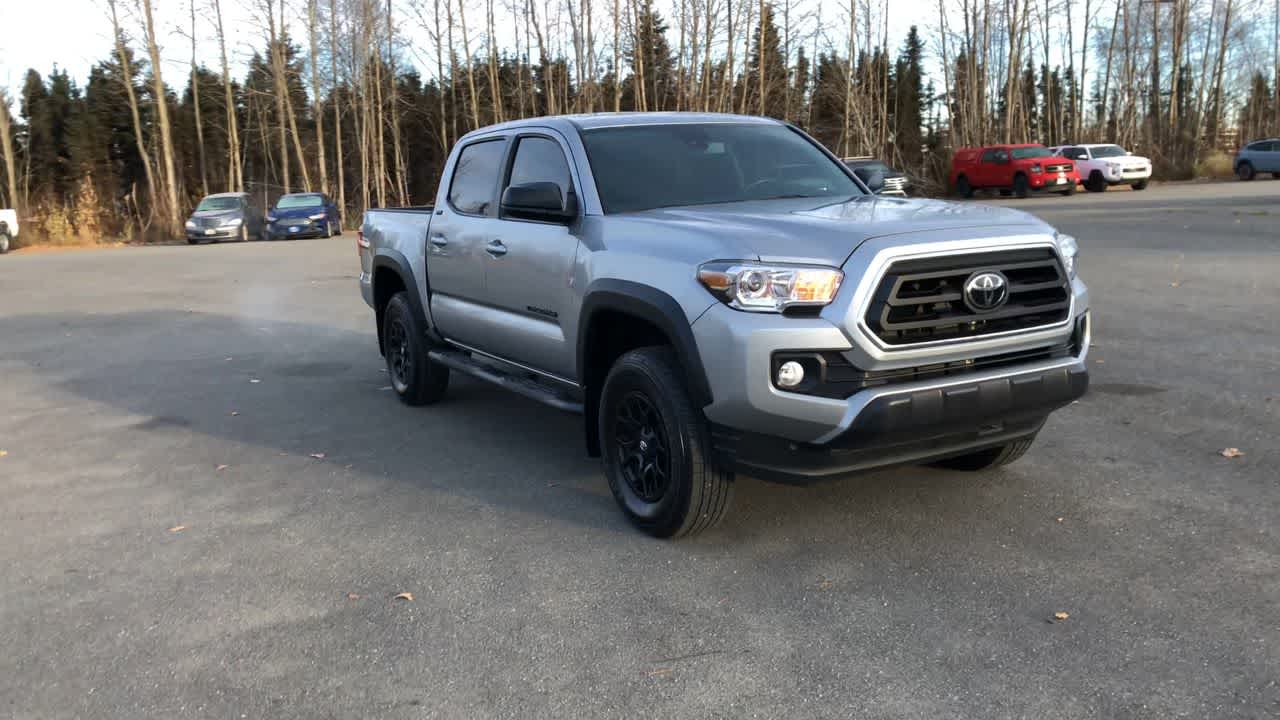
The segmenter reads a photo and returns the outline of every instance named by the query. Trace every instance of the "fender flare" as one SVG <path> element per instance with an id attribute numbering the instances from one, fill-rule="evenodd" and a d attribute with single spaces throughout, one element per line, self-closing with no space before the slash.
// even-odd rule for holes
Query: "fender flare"
<path id="1" fill-rule="evenodd" d="M 375 301 L 378 296 L 377 281 L 379 270 L 389 270 L 398 276 L 407 292 L 408 300 L 416 319 L 425 332 L 429 332 L 431 326 L 422 303 L 422 299 L 417 291 L 417 285 L 411 264 L 403 254 L 396 250 L 388 248 L 379 248 L 372 259 L 371 276 L 371 285 Z M 382 340 L 383 308 L 375 306 L 379 346 L 381 350 Z"/>
<path id="2" fill-rule="evenodd" d="M 590 347 L 593 316 L 602 311 L 615 311 L 634 316 L 654 324 L 670 341 L 683 369 L 688 391 L 695 406 L 701 408 L 711 404 L 713 397 L 704 367 L 692 332 L 690 320 L 679 303 L 668 294 L 651 286 L 625 280 L 605 278 L 594 281 L 589 285 L 582 301 L 577 341 L 577 377 L 584 380 L 588 377 L 587 356 Z"/>

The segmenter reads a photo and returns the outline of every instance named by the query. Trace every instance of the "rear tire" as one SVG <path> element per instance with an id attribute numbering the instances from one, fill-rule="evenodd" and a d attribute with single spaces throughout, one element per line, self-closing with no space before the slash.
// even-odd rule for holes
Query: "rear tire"
<path id="1" fill-rule="evenodd" d="M 1272 175 L 1273 179 L 1280 179 L 1280 172 L 1273 172 Z"/>
<path id="2" fill-rule="evenodd" d="M 975 193 L 966 176 L 960 176 L 956 182 L 956 192 L 959 197 L 967 199 L 972 198 Z"/>
<path id="3" fill-rule="evenodd" d="M 1246 161 L 1239 164 L 1236 171 L 1239 179 L 1243 181 L 1251 181 L 1255 179 L 1256 175 L 1255 169 L 1250 162 Z"/>
<path id="4" fill-rule="evenodd" d="M 1101 192 L 1105 192 L 1107 188 L 1107 184 L 1100 172 L 1095 170 L 1089 176 L 1084 183 L 1087 191 L 1096 193 Z"/>
<path id="5" fill-rule="evenodd" d="M 1027 198 L 1030 193 L 1029 182 L 1027 176 L 1020 173 L 1014 177 L 1013 191 L 1017 198 L 1023 199 Z"/>
<path id="6" fill-rule="evenodd" d="M 417 319 L 408 300 L 407 291 L 400 291 L 392 297 L 384 311 L 383 328 L 383 348 L 392 388 L 403 403 L 413 406 L 432 404 L 439 401 L 447 391 L 450 368 L 430 360 L 428 356 L 430 345 L 425 334 L 425 329 Z"/>
<path id="7" fill-rule="evenodd" d="M 1033 435 L 1008 444 L 971 453 L 941 460 L 932 464 L 943 468 L 962 471 L 973 472 L 997 468 L 1015 461 L 1025 454 L 1037 437 Z"/>
<path id="8" fill-rule="evenodd" d="M 7 232 L 0 232 L 0 255 L 7 254 L 10 248 L 10 238 Z"/>
<path id="9" fill-rule="evenodd" d="M 723 518 L 731 501 L 735 475 L 712 464 L 708 427 L 700 411 L 691 402 L 676 358 L 670 347 L 647 347 L 627 352 L 615 362 L 604 383 L 600 400 L 598 427 L 605 473 L 614 498 L 629 521 L 644 533 L 661 538 L 690 537 L 714 526 Z"/>

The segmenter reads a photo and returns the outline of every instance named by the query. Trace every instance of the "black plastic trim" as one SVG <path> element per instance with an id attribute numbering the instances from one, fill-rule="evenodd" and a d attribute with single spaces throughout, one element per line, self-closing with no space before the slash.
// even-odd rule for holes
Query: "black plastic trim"
<path id="1" fill-rule="evenodd" d="M 411 265 L 406 257 L 398 251 L 388 248 L 379 248 L 372 260 L 371 279 L 373 298 L 377 297 L 377 283 L 378 270 L 384 268 L 389 269 L 398 275 L 407 292 L 409 303 L 416 318 L 425 332 L 431 333 L 433 327 L 422 304 L 422 300 L 417 290 L 417 286 Z M 379 341 L 381 346 L 381 333 L 382 313 L 380 309 L 375 308 L 377 314 Z"/>
<path id="2" fill-rule="evenodd" d="M 713 397 L 691 327 L 691 322 L 679 304 L 668 294 L 651 286 L 624 280 L 606 278 L 594 281 L 588 288 L 582 303 L 577 343 L 577 379 L 584 384 L 587 376 L 587 353 L 590 347 L 593 315 L 601 311 L 616 311 L 631 315 L 652 323 L 670 340 L 685 373 L 688 390 L 695 406 L 701 408 L 711 404 Z"/>

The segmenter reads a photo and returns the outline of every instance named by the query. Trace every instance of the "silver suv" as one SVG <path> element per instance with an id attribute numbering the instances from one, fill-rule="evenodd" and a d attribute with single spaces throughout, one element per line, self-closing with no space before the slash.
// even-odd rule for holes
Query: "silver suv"
<path id="1" fill-rule="evenodd" d="M 1238 178 L 1247 181 L 1254 180 L 1258 173 L 1270 172 L 1274 178 L 1280 178 L 1280 139 L 1268 139 L 1255 141 L 1248 144 L 1239 151 L 1235 160 L 1235 170 Z"/>
<path id="2" fill-rule="evenodd" d="M 444 396 L 451 370 L 472 375 L 583 417 L 587 452 L 601 457 L 611 490 L 625 515 L 642 530 L 662 538 L 696 533 L 718 522 L 728 506 L 736 472 L 794 483 L 895 464 L 929 462 L 973 471 L 1013 461 L 1028 449 L 1050 412 L 1081 396 L 1087 388 L 1088 292 L 1076 275 L 1077 242 L 1027 214 L 994 206 L 876 197 L 840 160 L 792 125 L 757 117 L 657 113 L 537 118 L 485 128 L 462 137 L 447 160 L 435 206 L 425 209 L 369 210 L 359 235 L 362 294 L 373 310 L 392 385 L 404 403 L 429 405 Z"/>

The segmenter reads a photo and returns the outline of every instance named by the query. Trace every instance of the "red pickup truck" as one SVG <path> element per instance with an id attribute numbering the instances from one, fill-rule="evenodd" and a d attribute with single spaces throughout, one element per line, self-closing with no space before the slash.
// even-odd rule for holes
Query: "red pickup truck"
<path id="1" fill-rule="evenodd" d="M 1021 145 L 1001 145 L 976 148 L 960 148 L 953 157 L 950 179 L 952 186 L 961 197 L 972 197 L 975 189 L 996 189 L 1006 195 L 1011 192 L 1022 199 L 1033 192 L 1054 192 L 1065 196 L 1073 194 L 1079 179 L 1074 163 L 1067 159 L 1055 156 L 1049 149 L 1040 145 L 1025 144 Z"/>

